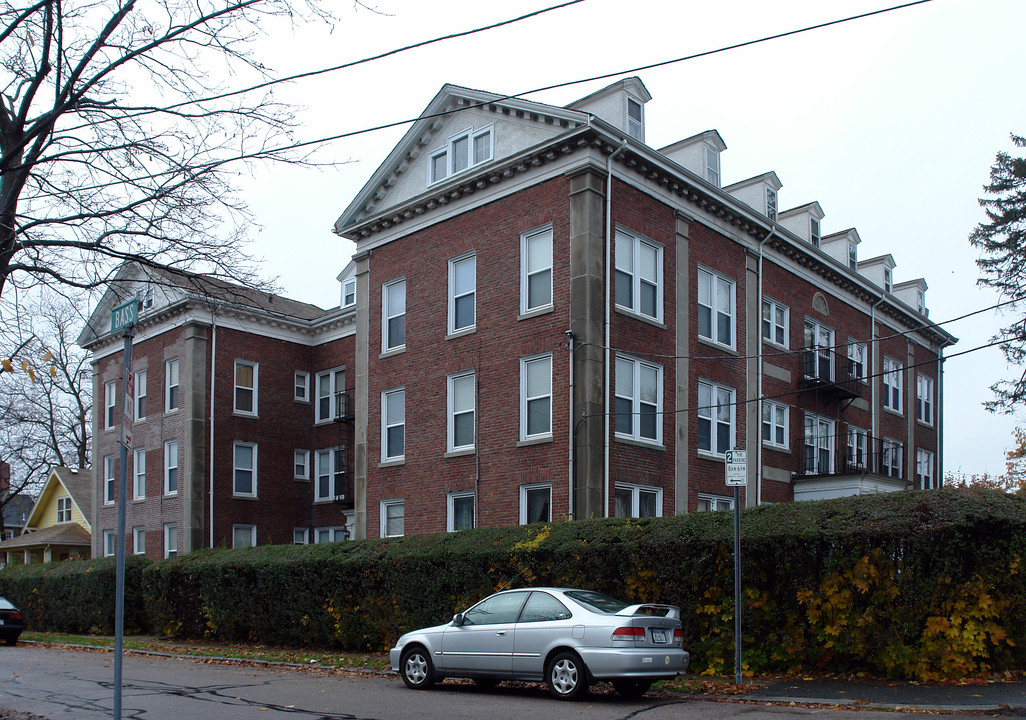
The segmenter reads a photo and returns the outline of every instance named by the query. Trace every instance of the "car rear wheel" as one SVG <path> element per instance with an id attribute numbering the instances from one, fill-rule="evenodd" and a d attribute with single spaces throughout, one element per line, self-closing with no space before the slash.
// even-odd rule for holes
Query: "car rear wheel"
<path id="1" fill-rule="evenodd" d="M 548 664 L 546 674 L 546 681 L 551 695 L 561 700 L 573 700 L 587 691 L 587 672 L 583 663 L 576 654 L 568 652 L 562 652 L 553 657 Z"/>
<path id="2" fill-rule="evenodd" d="M 642 696 L 650 689 L 652 682 L 645 680 L 615 680 L 613 685 L 619 695 L 626 698 L 636 698 Z"/>
<path id="3" fill-rule="evenodd" d="M 427 652 L 422 646 L 412 646 L 403 651 L 400 660 L 400 674 L 406 686 L 412 689 L 429 689 L 435 682 L 433 665 Z"/>

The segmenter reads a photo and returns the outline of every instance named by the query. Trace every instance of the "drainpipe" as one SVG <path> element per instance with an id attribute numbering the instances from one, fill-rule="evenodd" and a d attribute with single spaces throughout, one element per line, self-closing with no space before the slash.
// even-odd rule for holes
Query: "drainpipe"
<path id="1" fill-rule="evenodd" d="M 215 380 L 216 358 L 216 337 L 217 333 L 216 316 L 216 311 L 211 311 L 212 323 L 211 361 L 210 380 L 210 419 L 209 442 L 209 547 L 214 549 L 214 479 L 215 457 L 214 448 L 215 426 Z"/>
<path id="2" fill-rule="evenodd" d="M 612 164 L 615 157 L 625 149 L 628 141 L 625 137 L 622 143 L 607 159 L 607 176 L 605 220 L 605 303 L 604 354 L 604 440 L 603 477 L 604 487 L 603 498 L 604 502 L 603 517 L 609 517 L 610 434 L 610 383 L 611 371 L 610 356 L 611 334 L 611 297 L 612 276 L 611 261 L 613 241 L 611 223 Z"/>
<path id="3" fill-rule="evenodd" d="M 937 362 L 936 380 L 937 393 L 935 399 L 935 409 L 937 445 L 936 477 L 934 479 L 934 488 L 942 488 L 943 480 L 943 439 L 944 427 L 942 410 L 943 406 L 943 350 L 951 344 L 942 340 L 938 353 Z"/>
<path id="4" fill-rule="evenodd" d="M 474 506 L 473 527 L 476 528 L 480 527 L 479 521 L 480 485 L 480 457 L 479 434 L 478 430 L 480 419 L 479 388 L 480 374 L 475 370 L 474 403 L 475 412 L 474 437 L 475 474 L 474 481 Z"/>
<path id="5" fill-rule="evenodd" d="M 763 477 L 762 466 L 763 450 L 761 436 L 761 422 L 764 390 L 763 381 L 763 361 L 761 327 L 759 332 L 757 368 L 758 377 L 757 382 L 757 416 L 756 420 L 758 424 L 756 462 L 756 505 L 762 505 L 762 481 Z M 761 324 L 761 306 L 763 294 L 763 246 L 775 234 L 775 228 L 771 225 L 768 234 L 758 244 L 757 249 L 758 253 L 757 266 L 757 305 L 756 322 Z"/>
<path id="6" fill-rule="evenodd" d="M 568 519 L 575 520 L 575 502 L 574 483 L 576 468 L 576 436 L 574 420 L 574 356 L 575 344 L 573 332 L 568 329 L 565 333 L 565 337 L 569 350 L 569 356 L 568 383 L 569 387 L 568 404 L 569 462 L 568 495 Z"/>
<path id="7" fill-rule="evenodd" d="M 871 373 L 867 372 L 870 376 L 870 404 L 872 441 L 879 440 L 879 414 L 877 404 L 877 381 L 879 373 L 878 364 L 874 359 L 879 355 L 875 336 L 876 310 L 885 300 L 885 295 L 871 307 L 871 326 L 868 346 L 873 360 Z M 873 449 L 867 448 L 867 453 Z"/>

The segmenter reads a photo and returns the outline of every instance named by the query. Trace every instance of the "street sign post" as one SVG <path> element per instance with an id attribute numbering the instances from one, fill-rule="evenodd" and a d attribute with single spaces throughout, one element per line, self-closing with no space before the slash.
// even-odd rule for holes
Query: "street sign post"
<path id="1" fill-rule="evenodd" d="M 741 559 L 740 524 L 740 488 L 747 485 L 747 450 L 732 450 L 725 452 L 725 485 L 734 487 L 734 575 L 735 581 L 734 593 L 735 607 L 734 611 L 735 625 L 735 680 L 738 685 L 742 684 L 741 656 L 741 647 L 742 643 L 741 628 Z"/>

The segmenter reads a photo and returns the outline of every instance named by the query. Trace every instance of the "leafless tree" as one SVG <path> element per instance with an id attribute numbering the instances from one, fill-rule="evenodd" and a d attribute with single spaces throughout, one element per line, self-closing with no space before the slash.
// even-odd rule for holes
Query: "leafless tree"
<path id="1" fill-rule="evenodd" d="M 233 188 L 235 176 L 254 160 L 314 164 L 313 156 L 290 149 L 291 109 L 273 100 L 273 83 L 256 92 L 244 90 L 274 79 L 271 71 L 254 54 L 254 43 L 271 22 L 278 32 L 306 19 L 331 22 L 331 17 L 307 0 L 29 0 L 24 5 L 0 0 L 0 297 L 12 286 L 95 287 L 107 281 L 124 260 L 200 271 L 245 285 L 258 284 L 244 243 L 248 212 Z"/>

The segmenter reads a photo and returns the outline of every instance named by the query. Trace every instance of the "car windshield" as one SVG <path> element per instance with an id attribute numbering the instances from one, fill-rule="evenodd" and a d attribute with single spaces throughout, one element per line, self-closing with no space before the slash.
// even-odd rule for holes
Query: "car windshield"
<path id="1" fill-rule="evenodd" d="M 627 607 L 627 604 L 619 600 L 599 592 L 576 590 L 566 592 L 565 595 L 577 602 L 593 610 L 600 612 L 613 614 Z"/>

